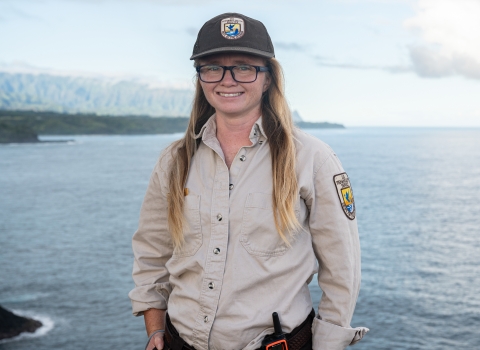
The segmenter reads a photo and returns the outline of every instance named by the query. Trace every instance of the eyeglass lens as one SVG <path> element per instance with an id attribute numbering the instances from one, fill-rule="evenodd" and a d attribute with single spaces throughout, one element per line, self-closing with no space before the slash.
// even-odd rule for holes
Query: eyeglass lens
<path id="1" fill-rule="evenodd" d="M 242 82 L 246 83 L 255 81 L 257 77 L 257 70 L 254 66 L 248 65 L 239 65 L 241 66 L 236 66 L 229 69 L 231 72 L 234 80 L 238 82 Z M 200 77 L 202 81 L 207 82 L 217 82 L 221 81 L 224 75 L 225 68 L 221 66 L 212 65 L 208 65 L 200 68 Z"/>

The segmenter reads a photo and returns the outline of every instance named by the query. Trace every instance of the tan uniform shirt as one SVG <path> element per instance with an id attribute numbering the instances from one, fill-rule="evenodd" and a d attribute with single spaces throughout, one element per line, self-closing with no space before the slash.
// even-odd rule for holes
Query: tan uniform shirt
<path id="1" fill-rule="evenodd" d="M 226 166 L 222 150 L 216 136 L 215 117 L 211 117 L 196 137 L 203 139 L 193 160 L 187 182 L 188 194 L 185 198 L 185 215 L 187 223 L 184 233 L 186 243 L 182 250 L 173 249 L 171 237 L 167 225 L 168 162 L 171 157 L 170 150 L 164 151 L 153 172 L 142 207 L 138 229 L 133 238 L 134 262 L 133 276 L 136 286 L 130 293 L 134 315 L 140 315 L 149 308 L 167 309 L 172 322 L 184 340 L 197 349 L 257 349 L 266 334 L 273 333 L 272 312 L 279 313 L 283 331 L 289 332 L 305 320 L 312 308 L 308 284 L 316 272 L 323 295 L 313 327 L 314 349 L 341 349 L 362 338 L 367 329 L 349 327 L 360 287 L 360 254 L 357 223 L 345 214 L 334 177 L 345 172 L 334 152 L 323 142 L 298 130 L 295 134 L 297 151 L 296 168 L 299 190 L 295 213 L 303 228 L 293 235 L 290 248 L 282 241 L 275 228 L 272 210 L 272 175 L 269 145 L 259 118 L 250 132 L 251 145 L 240 149 L 230 168 Z"/>

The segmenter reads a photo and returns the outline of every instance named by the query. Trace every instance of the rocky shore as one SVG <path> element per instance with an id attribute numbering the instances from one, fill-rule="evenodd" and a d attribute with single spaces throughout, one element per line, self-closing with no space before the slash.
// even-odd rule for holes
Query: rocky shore
<path id="1" fill-rule="evenodd" d="M 19 335 L 24 332 L 34 333 L 38 328 L 42 327 L 42 323 L 36 320 L 29 318 L 16 315 L 10 311 L 5 309 L 0 306 L 0 340 L 14 337 Z"/>

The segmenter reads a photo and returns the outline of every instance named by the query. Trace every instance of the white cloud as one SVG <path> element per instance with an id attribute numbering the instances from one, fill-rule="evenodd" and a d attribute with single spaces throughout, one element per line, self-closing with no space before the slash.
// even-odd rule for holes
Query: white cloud
<path id="1" fill-rule="evenodd" d="M 291 51 L 302 52 L 306 50 L 307 49 L 306 45 L 303 45 L 296 42 L 275 42 L 274 45 L 275 48 L 284 49 L 282 50 Z"/>
<path id="2" fill-rule="evenodd" d="M 39 67 L 31 65 L 27 63 L 19 61 L 8 63 L 0 61 L 0 73 L 15 74 L 25 74 L 37 76 L 44 75 L 58 77 L 81 78 L 97 80 L 100 80 L 108 84 L 115 84 L 121 82 L 127 82 L 139 84 L 152 88 L 163 88 L 179 90 L 191 90 L 195 87 L 191 79 L 175 80 L 160 80 L 154 77 L 146 75 L 142 75 L 128 74 L 119 72 L 115 73 L 102 73 L 77 70 L 63 70 Z"/>
<path id="3" fill-rule="evenodd" d="M 440 77 L 452 75 L 460 75 L 474 79 L 480 79 L 480 0 L 419 0 L 417 6 L 417 13 L 415 17 L 405 21 L 404 26 L 420 35 L 421 41 L 417 44 L 410 47 L 410 56 L 415 69 L 420 76 L 431 77 Z"/>
<path id="4" fill-rule="evenodd" d="M 333 60 L 329 59 L 319 56 L 315 56 L 313 57 L 318 65 L 324 67 L 361 70 L 374 70 L 385 71 L 393 74 L 406 73 L 413 71 L 411 66 L 393 65 L 379 65 L 352 63 L 340 63 Z"/>

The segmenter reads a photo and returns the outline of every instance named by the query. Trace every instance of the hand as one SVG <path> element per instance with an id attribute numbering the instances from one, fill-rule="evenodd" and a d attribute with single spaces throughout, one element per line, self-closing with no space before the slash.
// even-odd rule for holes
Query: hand
<path id="1" fill-rule="evenodd" d="M 149 340 L 145 349 L 146 350 L 152 350 L 156 348 L 158 350 L 164 350 L 164 341 L 163 339 L 164 335 L 164 331 L 158 331 L 161 330 L 165 330 L 165 322 L 166 310 L 152 308 L 144 311 L 144 317 L 146 328 L 147 333 L 149 336 Z"/>
<path id="2" fill-rule="evenodd" d="M 164 348 L 164 341 L 163 336 L 164 338 L 164 333 L 162 332 L 157 332 L 151 337 L 149 342 L 146 347 L 145 350 L 152 350 L 156 349 L 159 350 L 163 350 Z"/>

